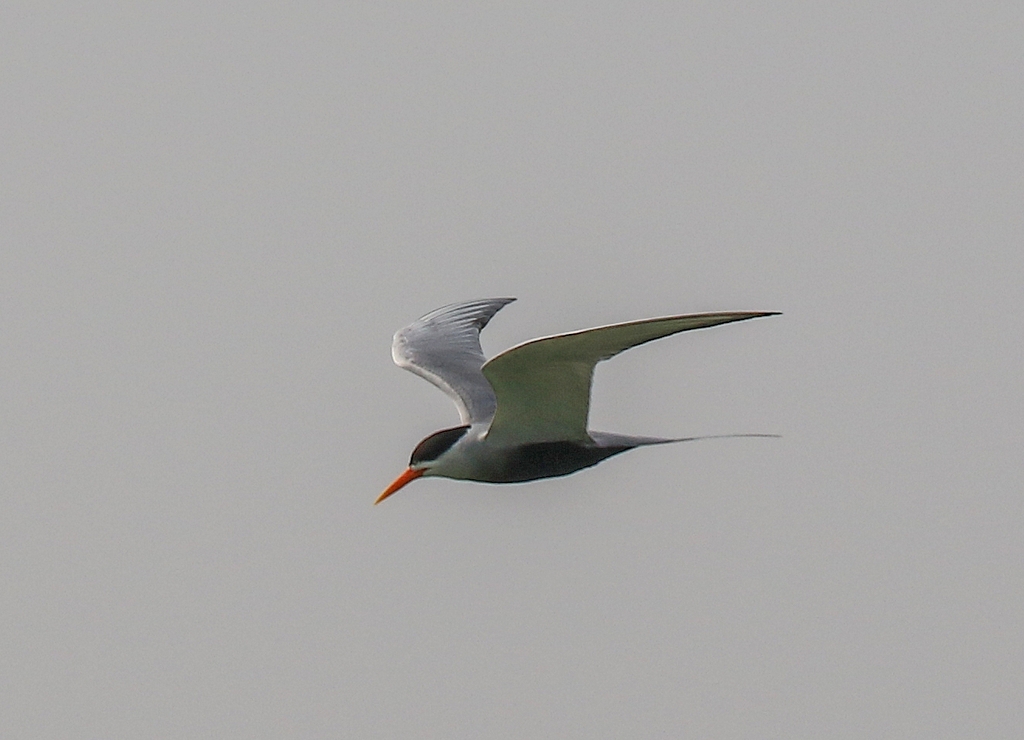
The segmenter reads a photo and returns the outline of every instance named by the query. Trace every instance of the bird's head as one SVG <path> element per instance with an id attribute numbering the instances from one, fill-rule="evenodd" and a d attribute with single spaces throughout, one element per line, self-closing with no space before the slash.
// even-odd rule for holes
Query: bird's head
<path id="1" fill-rule="evenodd" d="M 423 439 L 415 448 L 411 456 L 408 468 L 375 500 L 376 505 L 415 479 L 424 476 L 429 476 L 440 460 L 467 432 L 471 428 L 467 425 L 442 430 L 434 433 Z"/>

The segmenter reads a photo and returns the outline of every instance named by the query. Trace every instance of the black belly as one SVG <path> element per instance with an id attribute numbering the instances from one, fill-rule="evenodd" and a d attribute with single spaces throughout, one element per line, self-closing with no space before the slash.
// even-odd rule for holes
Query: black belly
<path id="1" fill-rule="evenodd" d="M 600 447 L 565 441 L 555 441 L 525 445 L 516 449 L 507 459 L 507 463 L 500 475 L 493 482 L 522 482 L 545 478 L 563 476 L 584 468 L 592 466 L 603 460 L 632 448 L 632 446 L 620 446 Z"/>

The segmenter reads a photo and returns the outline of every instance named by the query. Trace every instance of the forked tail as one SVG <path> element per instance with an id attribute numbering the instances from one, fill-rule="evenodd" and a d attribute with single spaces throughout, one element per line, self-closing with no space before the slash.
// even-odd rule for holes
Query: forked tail
<path id="1" fill-rule="evenodd" d="M 599 447 L 635 447 L 670 443 L 729 438 L 781 438 L 781 435 L 752 433 L 744 434 L 709 435 L 683 438 L 665 438 L 634 436 L 594 431 L 588 431 L 589 435 Z"/>

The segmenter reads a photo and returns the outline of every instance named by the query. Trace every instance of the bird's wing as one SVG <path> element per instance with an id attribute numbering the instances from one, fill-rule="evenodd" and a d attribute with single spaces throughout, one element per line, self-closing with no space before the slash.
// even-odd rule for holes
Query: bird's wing
<path id="1" fill-rule="evenodd" d="M 396 364 L 424 378 L 442 390 L 454 400 L 464 425 L 488 421 L 495 412 L 495 393 L 480 371 L 485 359 L 480 345 L 479 334 L 496 312 L 515 299 L 511 297 L 470 301 L 448 305 L 431 312 L 397 332 L 393 339 L 392 354 Z"/>
<path id="2" fill-rule="evenodd" d="M 592 377 L 596 364 L 632 347 L 679 332 L 770 315 L 775 312 L 728 312 L 666 317 L 617 324 L 531 340 L 503 352 L 484 364 L 482 371 L 497 396 L 497 408 L 487 434 L 487 441 L 502 445 L 564 440 L 592 443 L 587 427 Z"/>

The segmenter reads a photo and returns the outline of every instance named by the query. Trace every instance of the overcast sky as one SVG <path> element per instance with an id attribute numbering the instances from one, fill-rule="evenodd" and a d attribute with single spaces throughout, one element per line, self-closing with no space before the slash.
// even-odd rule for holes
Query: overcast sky
<path id="1" fill-rule="evenodd" d="M 1015 736 L 1024 721 L 1024 7 L 1015 2 L 545 3 L 14 3 L 0 11 L 0 735 L 12 738 L 990 738 Z M 517 295 L 483 333 L 488 355 L 535 336 L 651 316 L 717 310 L 775 310 L 785 315 L 679 335 L 633 350 L 598 368 L 591 419 L 594 429 L 663 436 L 758 432 L 784 435 L 640 449 L 569 477 L 509 487 L 423 479 L 373 508 L 420 438 L 459 419 L 446 396 L 390 361 L 393 331 L 446 302 Z"/>

